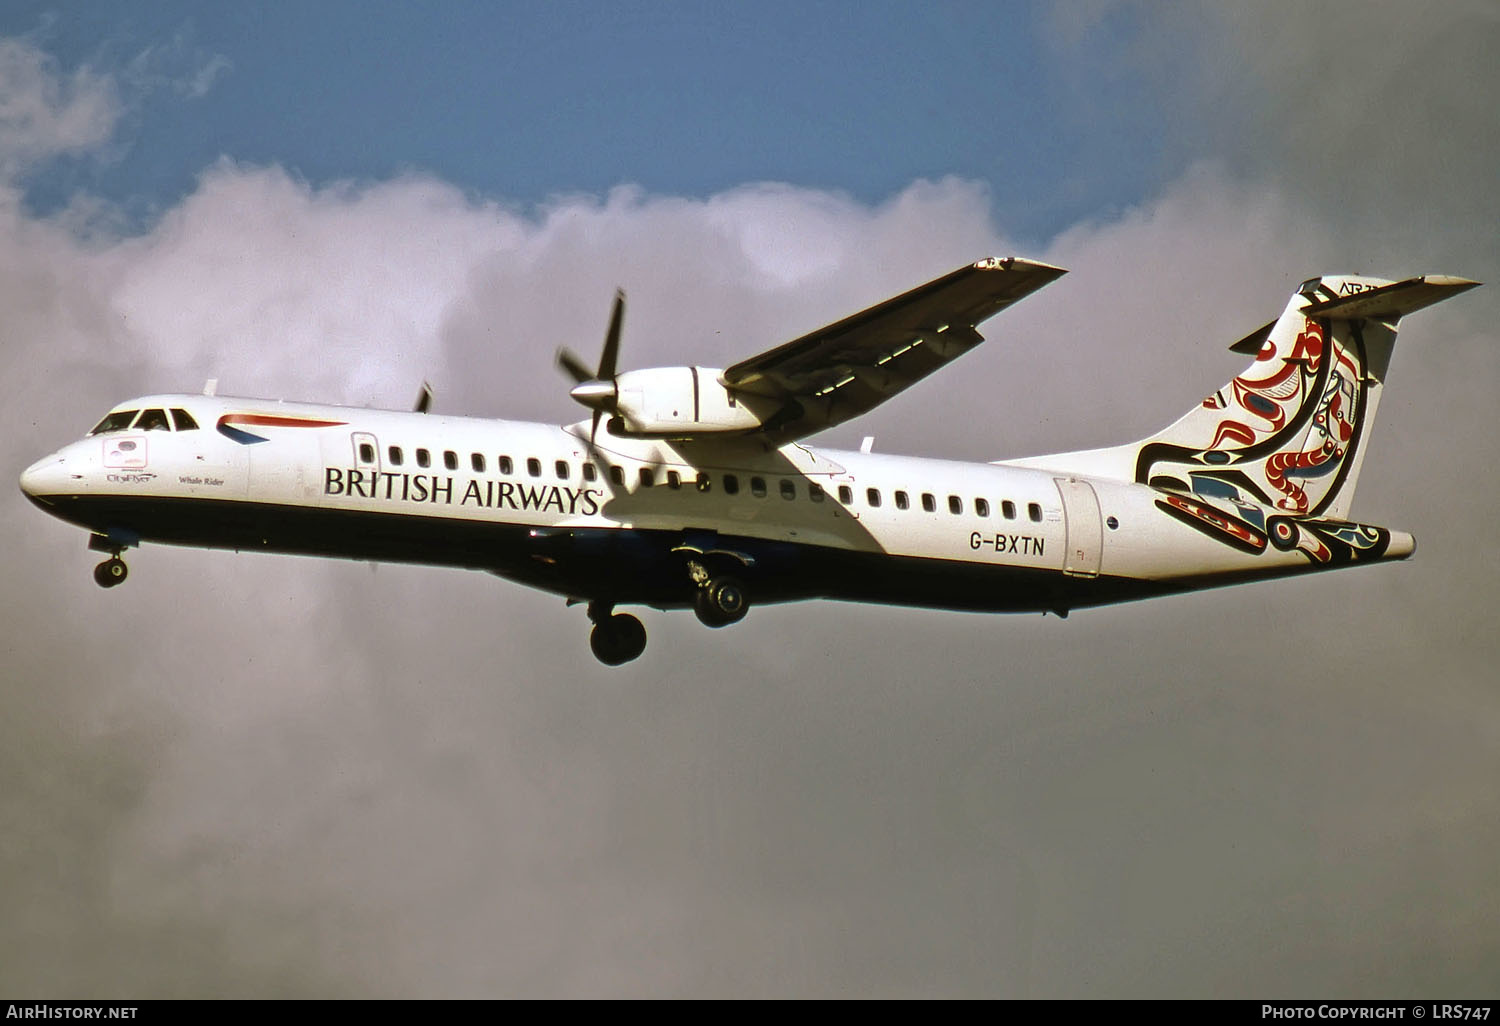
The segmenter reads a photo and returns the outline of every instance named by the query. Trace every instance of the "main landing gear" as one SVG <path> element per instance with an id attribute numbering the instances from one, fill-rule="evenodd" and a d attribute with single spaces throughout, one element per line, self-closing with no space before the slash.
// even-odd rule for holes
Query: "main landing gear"
<path id="1" fill-rule="evenodd" d="M 712 628 L 720 628 L 737 622 L 743 618 L 748 610 L 749 602 L 743 583 L 731 575 L 714 575 L 703 562 L 697 559 L 690 559 L 687 564 L 689 575 L 696 586 L 694 598 L 694 610 L 701 623 Z"/>
<path id="2" fill-rule="evenodd" d="M 597 659 L 608 666 L 618 666 L 638 658 L 644 651 L 647 640 L 646 631 L 640 620 L 632 615 L 615 613 L 613 601 L 597 599 L 588 604 L 588 616 L 594 625 L 590 637 L 590 646 Z M 741 579 L 728 575 L 713 576 L 703 563 L 694 558 L 688 562 L 688 570 L 695 587 L 693 605 L 698 619 L 707 626 L 714 628 L 724 627 L 743 619 L 749 607 L 748 595 Z"/>
<path id="3" fill-rule="evenodd" d="M 645 628 L 639 619 L 629 614 L 614 614 L 612 603 L 595 601 L 589 604 L 588 614 L 594 626 L 590 636 L 590 645 L 594 655 L 604 664 L 612 666 L 621 665 L 637 658 L 643 653 L 647 640 Z"/>
<path id="4" fill-rule="evenodd" d="M 694 610 L 700 622 L 711 628 L 720 628 L 737 622 L 743 618 L 748 610 L 748 600 L 742 583 L 734 577 L 724 576 L 706 580 L 699 587 L 694 597 Z"/>

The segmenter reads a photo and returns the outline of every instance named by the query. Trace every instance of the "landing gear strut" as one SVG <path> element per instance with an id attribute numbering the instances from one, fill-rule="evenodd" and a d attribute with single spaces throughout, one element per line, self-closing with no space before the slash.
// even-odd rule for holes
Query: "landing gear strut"
<path id="1" fill-rule="evenodd" d="M 593 653 L 600 662 L 613 667 L 637 659 L 643 652 L 647 641 L 647 635 L 644 627 L 639 619 L 629 614 L 614 614 L 612 603 L 595 601 L 589 604 L 588 614 L 594 626 L 590 636 L 590 645 Z"/>
<path id="2" fill-rule="evenodd" d="M 128 574 L 128 568 L 122 559 L 116 555 L 96 565 L 93 572 L 96 583 L 100 586 L 106 588 L 112 588 L 124 582 Z"/>

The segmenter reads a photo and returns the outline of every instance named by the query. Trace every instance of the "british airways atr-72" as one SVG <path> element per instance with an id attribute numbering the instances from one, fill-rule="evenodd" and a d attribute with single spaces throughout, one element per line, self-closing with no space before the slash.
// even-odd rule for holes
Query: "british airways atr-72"
<path id="1" fill-rule="evenodd" d="M 482 570 L 586 604 L 596 658 L 615 666 L 643 654 L 646 630 L 622 605 L 691 609 L 710 628 L 733 624 L 757 603 L 836 599 L 979 611 L 1068 613 L 1071 609 L 1408 557 L 1415 546 L 1410 534 L 1348 519 L 1401 317 L 1479 284 L 1431 274 L 1395 282 L 1360 276 L 1325 276 L 1303 282 L 1278 318 L 1230 346 L 1253 360 L 1248 368 L 1159 433 L 1126 445 L 989 464 L 812 448 L 802 439 L 865 413 L 981 343 L 976 325 L 1065 273 L 1060 267 L 1011 258 L 983 260 L 723 370 L 692 366 L 618 371 L 623 296 L 617 297 L 597 368 L 564 351 L 558 356 L 590 418 L 565 426 L 427 414 L 426 390 L 415 411 L 382 411 L 200 394 L 151 395 L 118 404 L 87 435 L 24 470 L 20 487 L 40 509 L 90 531 L 89 548 L 109 554 L 94 570 L 97 583 L 112 588 L 126 579 L 123 551 L 144 542 L 418 563 Z"/>

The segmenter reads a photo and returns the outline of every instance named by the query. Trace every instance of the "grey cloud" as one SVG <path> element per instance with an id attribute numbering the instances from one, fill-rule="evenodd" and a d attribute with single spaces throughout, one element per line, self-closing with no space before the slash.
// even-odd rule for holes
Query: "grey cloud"
<path id="1" fill-rule="evenodd" d="M 1312 3 L 1275 0 L 1256 4 L 1196 6 L 1116 2 L 1055 6 L 1050 21 L 1067 76 L 1062 94 L 1077 122 L 1129 140 L 1149 139 L 1164 173 L 1208 159 L 1223 161 L 1241 179 L 1265 185 L 1326 215 L 1344 252 L 1363 268 L 1397 257 L 1444 258 L 1456 250 L 1484 252 L 1492 266 L 1496 255 L 1493 226 L 1500 217 L 1500 203 L 1491 184 L 1500 138 L 1491 100 L 1500 86 L 1500 70 L 1489 56 L 1500 43 L 1500 10 L 1482 0 L 1415 6 L 1394 1 Z"/>

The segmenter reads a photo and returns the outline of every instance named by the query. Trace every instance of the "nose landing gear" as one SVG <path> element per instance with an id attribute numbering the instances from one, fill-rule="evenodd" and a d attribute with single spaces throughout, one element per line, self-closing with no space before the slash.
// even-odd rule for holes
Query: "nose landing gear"
<path id="1" fill-rule="evenodd" d="M 110 557 L 96 566 L 93 572 L 95 581 L 100 587 L 111 588 L 124 582 L 128 574 L 128 568 L 120 556 L 124 549 L 137 543 L 137 539 L 126 532 L 112 531 L 108 533 L 95 533 L 90 536 L 88 546 L 91 551 L 108 553 Z"/>
<path id="2" fill-rule="evenodd" d="M 112 588 L 124 582 L 128 574 L 128 568 L 122 559 L 116 555 L 96 565 L 93 572 L 96 583 L 100 586 L 106 588 Z"/>

